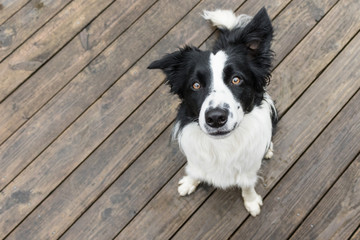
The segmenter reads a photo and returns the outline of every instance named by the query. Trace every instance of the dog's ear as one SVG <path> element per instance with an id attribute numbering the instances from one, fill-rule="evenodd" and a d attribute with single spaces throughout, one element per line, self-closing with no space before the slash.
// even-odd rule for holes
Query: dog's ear
<path id="1" fill-rule="evenodd" d="M 270 50 L 270 47 L 273 36 L 273 28 L 269 17 L 265 8 L 262 8 L 245 27 L 241 32 L 241 39 L 249 49 L 251 54 L 260 54 Z"/>
<path id="2" fill-rule="evenodd" d="M 165 82 L 171 86 L 171 93 L 178 94 L 181 99 L 183 98 L 182 88 L 187 77 L 187 73 L 186 69 L 187 63 L 191 58 L 191 54 L 195 52 L 199 52 L 200 50 L 194 47 L 186 46 L 177 51 L 166 55 L 162 58 L 151 63 L 148 67 L 148 69 L 161 69 L 166 75 L 167 82 Z"/>

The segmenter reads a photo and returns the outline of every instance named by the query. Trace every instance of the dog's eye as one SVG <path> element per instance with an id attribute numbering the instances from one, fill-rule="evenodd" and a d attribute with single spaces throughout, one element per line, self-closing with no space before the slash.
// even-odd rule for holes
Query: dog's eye
<path id="1" fill-rule="evenodd" d="M 236 76 L 232 78 L 232 84 L 236 85 L 240 85 L 242 82 L 242 80 L 238 77 Z"/>
<path id="2" fill-rule="evenodd" d="M 198 90 L 202 87 L 201 86 L 199 82 L 194 82 L 192 86 L 192 89 L 194 90 Z"/>

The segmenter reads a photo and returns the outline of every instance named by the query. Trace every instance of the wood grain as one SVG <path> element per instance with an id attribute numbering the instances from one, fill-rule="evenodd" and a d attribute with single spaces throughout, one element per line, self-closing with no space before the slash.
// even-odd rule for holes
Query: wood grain
<path id="1" fill-rule="evenodd" d="M 30 124 L 20 128 L 17 134 L 23 138 L 23 142 L 14 141 L 8 148 L 0 148 L 0 161 L 13 161 L 12 156 L 22 156 L 22 160 L 14 159 L 19 164 L 19 171 L 32 162 L 6 190 L 9 198 L 0 199 L 0 211 L 18 203 L 14 216 L 22 211 L 18 225 L 7 238 L 12 239 L 49 239 L 58 238 L 71 226 L 63 237 L 72 239 L 87 236 L 101 238 L 112 238 L 119 232 L 118 239 L 170 238 L 185 222 L 185 228 L 196 219 L 193 229 L 187 228 L 189 236 L 177 234 L 176 238 L 228 238 L 248 215 L 242 206 L 239 190 L 219 191 L 207 186 L 201 186 L 196 193 L 186 198 L 180 198 L 176 191 L 178 179 L 183 175 L 182 165 L 186 161 L 175 146 L 169 146 L 169 129 L 164 130 L 174 118 L 177 102 L 176 97 L 169 95 L 167 86 L 157 87 L 163 82 L 163 76 L 160 72 L 144 70 L 151 61 L 185 43 L 207 48 L 215 38 L 214 30 L 200 18 L 200 9 L 226 8 L 221 1 L 203 1 L 186 10 L 186 15 L 169 32 L 170 26 L 165 31 L 166 35 L 151 48 L 134 42 L 136 50 L 143 51 L 140 57 L 131 58 L 135 51 L 127 51 L 127 42 L 120 37 L 100 55 L 108 58 L 95 62 L 100 74 L 95 74 L 84 67 L 90 62 L 154 2 L 133 2 L 121 0 L 114 2 L 88 26 L 36 71 L 18 88 L 0 104 L 0 144 L 31 118 Z M 294 100 L 286 103 L 281 111 L 280 136 L 275 136 L 275 161 L 266 161 L 262 173 L 264 180 L 257 190 L 264 196 L 271 190 L 294 163 L 311 145 L 337 113 L 359 87 L 359 73 L 353 69 L 359 66 L 354 54 L 359 55 L 358 37 L 352 38 L 351 34 L 359 33 L 349 26 L 350 32 L 343 35 L 353 41 L 343 50 L 348 41 L 332 40 L 335 45 L 341 45 L 332 57 L 325 57 L 326 67 L 320 66 L 316 75 L 311 69 L 308 80 L 306 73 L 291 80 L 293 85 L 308 83 L 306 92 L 295 86 Z M 280 57 L 275 59 L 275 68 L 281 67 L 284 59 L 305 36 L 319 22 L 323 22 L 335 1 L 302 1 L 294 0 L 289 3 L 284 1 L 268 1 L 271 16 L 277 16 L 274 22 L 276 33 L 273 47 Z M 248 0 L 243 4 L 229 0 L 229 4 L 241 4 L 239 11 L 253 15 L 264 2 Z M 156 15 L 158 21 L 142 21 L 150 26 L 163 27 L 172 16 L 163 21 L 161 15 Z M 348 228 L 343 228 L 339 231 L 357 240 L 356 224 Z M 137 40 L 140 35 L 130 27 L 123 33 Z M 330 44 L 321 49 L 311 49 L 326 54 L 333 51 Z M 163 37 L 150 27 L 150 31 L 141 36 Z M 348 18 L 334 16 L 348 30 Z M 297 61 L 309 61 L 303 57 L 313 56 L 309 53 L 297 52 L 300 56 Z M 11 182 L 6 178 L 7 171 L 1 170 L 0 182 Z M 169 4 L 163 4 L 157 8 L 158 12 L 168 11 Z M 340 214 L 334 219 L 337 223 L 347 219 Z M 327 188 L 332 185 L 336 176 L 331 176 Z M 18 150 L 30 153 L 29 158 L 27 154 L 15 155 Z M 315 209 L 320 206 L 317 201 L 310 203 Z M 343 3 L 341 11 L 348 11 L 347 5 Z M 258 222 L 267 229 L 269 222 Z M 122 65 L 124 60 L 136 59 Z M 342 137 L 333 135 L 337 142 Z M 58 95 L 54 96 L 61 88 L 65 88 Z M 333 166 L 337 168 L 337 161 L 332 161 Z M 318 36 L 326 40 L 327 34 Z M 304 218 L 296 223 L 295 230 Z M 147 40 L 142 37 L 143 43 L 148 44 Z M 5 222 L 0 213 L 0 222 Z M 121 9 L 127 3 L 128 9 Z M 314 61 L 322 61 L 321 56 Z M 321 46 L 316 43 L 308 46 Z M 111 48 L 114 52 L 106 54 Z M 3 137 L 2 131 L 9 135 Z M 203 42 L 210 34 L 211 38 Z M 115 69 L 120 64 L 120 70 Z M 141 21 L 141 17 L 134 25 Z M 334 150 L 340 152 L 342 148 Z M 17 143 L 23 146 L 18 148 Z"/>
<path id="2" fill-rule="evenodd" d="M 177 191 L 178 183 L 179 179 L 184 175 L 184 169 L 182 168 L 177 174 L 170 179 L 170 180 L 139 214 L 130 223 L 127 227 L 123 229 L 115 239 L 157 239 L 170 239 L 173 234 L 178 230 L 179 226 L 186 221 L 189 212 L 194 212 L 199 207 L 206 197 L 208 197 L 213 190 L 213 188 L 206 185 L 200 185 L 196 191 L 196 194 L 193 194 L 187 197 L 180 197 Z M 168 156 L 171 159 L 176 159 L 182 157 L 183 164 L 185 163 L 185 159 L 179 150 Z M 194 239 L 194 236 L 190 239 Z"/>
<path id="3" fill-rule="evenodd" d="M 21 44 L 30 36 L 40 28 L 59 11 L 66 5 L 70 2 L 70 0 L 50 1 L 46 1 L 36 0 L 28 3 L 9 19 L 3 24 L 2 24 L 0 28 L 3 34 L 0 34 L 0 62 L 5 58 Z"/>
<path id="4" fill-rule="evenodd" d="M 296 47 L 280 66 L 273 71 L 273 79 L 272 83 L 269 87 L 269 93 L 273 96 L 281 96 L 282 100 L 277 103 L 278 112 L 282 113 L 286 111 L 290 105 L 287 103 L 295 101 L 308 86 L 309 86 L 319 73 L 319 69 L 323 69 L 330 62 L 352 37 L 356 34 L 360 27 L 360 15 L 356 13 L 360 12 L 360 4 L 355 0 L 349 1 L 339 1 L 331 10 L 305 38 Z M 298 61 L 301 57 L 304 61 Z M 347 8 L 349 11 L 342 10 Z"/>
<path id="5" fill-rule="evenodd" d="M 123 76 L 119 80 L 103 97 L 88 110 L 86 114 L 79 119 L 80 122 L 75 124 L 78 126 L 86 125 L 88 129 L 97 129 L 98 136 L 92 135 L 94 139 L 103 139 L 127 117 L 126 112 L 131 113 L 131 109 L 135 108 L 141 99 L 140 96 L 133 95 L 134 89 L 142 89 L 143 81 L 145 78 L 149 87 L 143 90 L 150 91 L 151 87 L 155 87 L 163 82 L 163 77 L 160 72 L 150 71 L 143 71 L 153 59 L 159 58 L 166 51 L 171 51 L 178 45 L 183 43 L 184 39 L 190 39 L 196 44 L 202 43 L 213 30 L 201 20 L 200 13 L 205 6 L 215 8 L 218 4 L 216 0 L 205 1 L 198 5 L 147 54 Z M 91 174 L 87 172 L 87 175 L 99 178 L 108 177 L 107 181 L 99 181 L 100 185 L 92 184 L 82 188 L 84 192 L 90 192 L 94 194 L 91 198 L 86 195 L 79 195 L 79 188 L 73 188 L 74 181 L 64 181 L 64 188 L 60 191 L 55 191 L 56 198 L 49 201 L 41 211 L 35 211 L 31 216 L 29 221 L 25 221 L 14 233 L 23 232 L 33 231 L 35 236 L 46 233 L 50 229 L 55 229 L 57 233 L 58 226 L 51 224 L 59 220 L 46 209 L 49 207 L 56 209 L 74 209 L 69 212 L 82 212 L 86 206 L 85 201 L 89 205 L 101 192 L 101 190 L 113 182 L 125 167 L 133 161 L 136 154 L 135 148 L 140 154 L 152 140 L 142 142 L 140 144 L 133 140 L 125 143 L 128 145 L 120 145 L 123 150 L 118 154 L 129 155 L 124 159 L 118 156 L 109 155 L 105 152 L 113 151 L 114 146 L 119 145 L 119 139 L 121 136 L 117 135 L 111 138 L 111 146 L 104 145 L 101 155 L 107 155 L 109 159 L 109 166 L 106 166 L 106 172 L 98 176 L 99 172 L 95 171 Z M 164 102 L 164 96 L 167 102 L 171 103 L 171 106 L 164 106 L 163 113 L 159 113 L 159 117 L 173 115 L 167 120 L 172 121 L 174 117 L 174 113 L 177 103 L 173 97 L 166 98 L 164 92 L 168 91 L 167 86 L 163 86 L 154 95 L 159 97 L 158 104 L 151 101 L 143 107 L 136 111 L 138 120 L 135 125 L 129 125 L 125 122 L 121 127 L 122 138 L 127 139 L 129 129 L 137 128 L 131 135 L 135 135 L 137 139 L 143 139 L 139 134 L 150 132 L 157 129 L 161 132 L 165 126 L 159 123 L 155 127 L 152 122 L 147 123 L 150 116 L 158 111 L 159 104 Z M 70 158 L 81 160 L 84 152 L 81 146 L 82 142 L 72 142 L 72 148 L 80 150 L 73 152 L 74 156 Z M 42 216 L 41 228 L 43 232 L 37 232 L 39 227 L 33 229 L 33 223 L 38 215 Z M 74 214 L 65 219 L 63 228 L 70 225 L 76 219 L 78 215 Z M 59 198 L 65 196 L 67 198 L 80 199 L 67 204 L 63 203 L 58 205 Z M 75 171 L 74 178 L 79 179 L 84 179 L 83 170 Z M 228 7 L 239 4 L 238 2 L 230 1 L 220 3 Z M 134 79 L 138 79 L 138 83 L 132 87 L 123 87 L 127 82 L 134 84 Z M 112 164 L 121 164 L 122 167 L 115 168 L 115 172 Z M 118 111 L 119 106 L 124 105 L 128 107 Z M 68 134 L 78 134 L 78 132 L 69 130 Z M 102 158 L 96 160 L 100 165 Z M 194 27 L 200 31 L 191 31 Z M 139 94 L 146 95 L 144 92 L 139 92 Z M 106 110 L 102 107 L 106 105 Z M 144 116 L 142 112 L 148 114 Z M 93 119 L 90 123 L 88 119 Z M 89 154 L 93 151 L 89 149 Z M 95 160 L 85 160 L 90 162 Z M 129 96 L 127 99 L 123 96 Z M 98 147 L 94 145 L 93 149 Z"/>
<path id="6" fill-rule="evenodd" d="M 300 41 L 299 40 L 304 38 L 309 32 L 328 12 L 338 1 L 336 0 L 321 1 L 317 0 L 303 1 L 293 0 L 281 14 L 275 19 L 274 26 L 274 31 L 275 33 L 273 42 L 272 47 L 275 51 L 275 58 L 273 64 L 274 67 L 277 67 L 280 62 L 286 57 L 286 55 L 294 49 Z M 294 20 L 294 16 L 296 16 L 300 19 L 296 22 Z"/>
<path id="7" fill-rule="evenodd" d="M 29 0 L 0 0 L 0 25 L 2 24 L 10 17 L 25 5 Z"/>
<path id="8" fill-rule="evenodd" d="M 60 239 L 78 239 L 82 238 L 91 239 L 100 239 L 98 238 L 110 239 L 114 237 L 120 229 L 122 229 L 151 198 L 167 181 L 169 175 L 173 175 L 184 162 L 183 156 L 179 153 L 175 159 L 171 153 L 178 151 L 176 144 L 171 145 L 162 143 L 169 142 L 170 129 L 167 129 L 155 143 L 141 156 L 136 160 L 124 174 L 120 176 L 114 184 L 115 191 L 107 192 L 102 199 L 102 201 L 97 201 L 91 208 L 97 210 L 95 215 L 85 213 L 80 222 L 71 227 Z M 144 195 L 148 197 L 137 198 L 140 195 Z M 95 212 L 92 210 L 90 212 Z"/>
<path id="9" fill-rule="evenodd" d="M 3 142 L 31 117 L 37 111 L 78 74 L 90 62 L 112 42 L 118 37 L 140 16 L 156 1 L 142 0 L 138 1 L 120 0 L 115 2 L 110 6 L 99 16 L 84 29 L 51 59 L 47 62 L 24 83 L 13 93 L 0 104 L 0 127 L 0 144 Z"/>
<path id="10" fill-rule="evenodd" d="M 0 103 L 7 96 L 28 77 L 34 72 L 66 43 L 75 35 L 106 7 L 114 0 L 105 0 L 101 1 L 93 0 L 75 0 L 68 5 L 35 34 L 23 44 L 0 64 Z"/>
<path id="11" fill-rule="evenodd" d="M 69 238 L 76 238 L 78 233 L 82 229 L 86 229 L 90 228 L 96 230 L 90 230 L 93 231 L 102 231 L 102 229 L 105 229 L 106 223 L 102 223 L 102 219 L 98 218 L 100 209 L 97 207 L 92 207 L 91 209 L 84 214 L 78 222 L 76 222 L 74 226 L 70 229 L 71 233 L 70 237 L 69 236 L 66 232 L 65 236 L 69 237 Z M 128 217 L 117 214 L 113 217 L 109 215 L 110 220 L 109 221 L 114 225 L 117 221 L 121 221 L 118 219 L 127 219 Z M 92 225 L 88 227 L 89 219 L 92 219 Z M 196 7 L 200 10 L 199 11 L 203 9 L 203 6 L 199 5 Z M 194 27 L 193 24 L 187 24 L 183 26 L 189 26 Z M 114 208 L 117 206 L 109 206 L 107 208 Z M 123 225 L 122 221 L 117 224 L 118 225 Z M 210 5 L 209 4 L 204 2 L 205 7 L 206 6 Z M 96 206 L 102 205 L 106 204 L 103 201 L 103 204 L 100 204 Z M 104 200 L 108 199 L 107 197 L 103 197 Z M 94 219 L 96 219 L 96 223 L 94 225 Z M 169 102 L 167 99 L 165 102 Z M 198 14 L 195 15 L 198 16 Z M 116 189 L 115 192 L 117 192 Z"/>
<path id="12" fill-rule="evenodd" d="M 187 9 L 184 8 L 183 12 L 178 11 L 178 15 L 174 15 L 173 20 L 163 25 L 155 30 L 148 28 L 157 21 L 156 15 L 160 14 L 161 9 L 156 9 L 157 6 L 161 6 L 173 3 L 166 0 L 165 2 L 161 2 L 149 11 L 115 42 L 86 67 L 77 77 L 60 92 L 20 129 L 0 147 L 0 166 L 6 174 L 0 181 L 0 189 L 15 176 L 55 139 L 70 124 L 99 97 L 136 61 L 174 24 L 185 14 Z M 111 97 L 115 98 L 115 94 L 120 94 L 117 99 L 125 101 L 115 107 L 128 105 L 130 106 L 117 113 L 121 116 L 120 121 L 128 117 L 126 113 L 130 113 L 141 102 L 146 98 L 147 94 L 142 91 L 132 95 L 128 93 L 137 89 L 143 84 L 142 79 L 137 79 L 136 75 L 140 70 L 133 70 L 127 81 L 120 81 L 116 88 L 118 92 L 112 92 L 107 99 L 108 103 L 116 100 L 110 98 Z M 95 122 L 98 120 L 102 123 L 103 116 L 96 111 L 97 107 L 92 110 L 96 112 L 97 118 L 92 118 Z M 137 35 L 140 33 L 144 34 L 145 41 L 141 38 L 133 40 L 133 35 Z M 173 14 L 170 7 L 164 12 L 165 18 Z M 108 114 L 116 110 L 114 107 L 108 110 Z M 187 7 L 190 8 L 194 2 L 188 2 Z M 158 34 L 149 34 L 146 38 L 146 33 L 155 32 Z M 151 89 L 143 88 L 144 91 L 151 91 Z M 66 145 L 67 140 L 62 144 Z M 12 162 L 7 160 L 12 158 Z"/>
<path id="13" fill-rule="evenodd" d="M 356 240 L 360 239 L 360 226 L 359 226 L 355 233 L 351 236 L 350 240 Z"/>
<path id="14" fill-rule="evenodd" d="M 358 156 L 349 167 L 343 175 L 323 198 L 321 201 L 300 226 L 291 238 L 292 239 L 349 239 L 356 228 L 357 228 L 360 221 L 360 207 L 359 203 L 360 197 L 360 156 Z"/>
<path id="15" fill-rule="evenodd" d="M 38 134 L 38 140 L 50 137 L 54 138 L 62 131 L 58 124 L 64 122 L 68 124 L 105 91 L 123 73 L 156 42 L 164 34 L 195 5 L 197 1 L 190 1 L 183 5 L 180 11 L 177 7 L 177 0 L 165 0 L 157 3 L 135 24 L 103 53 L 98 57 L 59 94 L 41 111 L 29 121 L 30 127 L 26 128 L 27 133 L 20 137 L 27 147 L 34 143 L 37 147 L 26 149 L 33 155 L 33 150 L 37 151 L 40 143 L 33 138 Z M 42 200 L 90 153 L 111 133 L 112 129 L 108 129 L 106 123 L 115 122 L 115 118 L 103 118 L 108 114 L 112 112 L 115 108 L 108 109 L 115 97 L 119 92 L 111 92 L 102 101 L 89 111 L 93 111 L 98 116 L 90 119 L 83 116 L 78 123 L 74 123 L 60 138 L 45 151 L 13 181 L 4 189 L 0 199 L 0 204 L 11 203 L 0 216 L 4 221 L 0 222 L 0 227 L 3 235 L 8 232 Z M 31 203 L 18 202 L 11 197 L 14 192 L 14 186 L 17 192 L 27 192 Z M 19 172 L 19 168 L 13 167 L 18 164 L 23 164 L 27 159 L 16 158 L 17 162 L 13 165 L 7 166 L 6 174 L 10 173 Z M 122 89 L 123 84 L 143 84 L 139 78 L 136 82 L 132 77 L 130 82 L 121 82 L 120 91 L 130 91 L 131 87 Z M 154 26 L 160 16 L 170 20 L 155 29 L 148 28 Z M 134 100 L 141 101 L 138 96 L 120 95 L 118 99 L 125 99 L 130 102 Z M 103 129 L 88 127 L 92 124 L 102 124 Z M 121 113 L 123 120 L 128 116 Z M 2 158 L 1 164 L 8 164 Z M 134 40 L 133 35 L 140 36 Z M 100 134 L 104 137 L 94 137 Z M 30 130 L 30 137 L 26 139 Z M 136 70 L 131 73 L 136 74 Z M 43 147 L 48 146 L 44 143 Z M 154 34 L 145 34 L 150 32 Z"/>
<path id="16" fill-rule="evenodd" d="M 176 105 L 170 106 L 163 103 L 163 97 L 169 95 L 167 86 L 162 86 L 160 90 L 153 95 L 94 152 L 61 185 L 28 217 L 11 233 L 10 238 L 21 239 L 26 236 L 32 239 L 45 239 L 55 237 L 59 237 L 86 209 L 102 192 L 113 181 L 136 159 L 135 164 L 155 164 L 157 162 L 165 161 L 170 169 L 178 165 L 178 161 L 165 159 L 158 153 L 154 153 L 154 149 L 160 148 L 163 152 L 174 151 L 168 144 L 161 146 L 157 145 L 148 150 L 150 155 L 155 154 L 150 159 L 142 157 L 137 158 L 144 149 L 170 124 L 176 113 Z M 99 236 L 100 231 L 95 231 L 95 229 L 106 229 L 110 226 L 116 227 L 117 230 L 121 225 L 111 223 L 112 218 L 109 216 L 104 219 L 99 215 L 100 220 L 97 217 L 86 224 L 97 222 L 100 224 L 92 225 L 93 229 L 87 233 L 91 226 L 82 226 L 85 228 L 72 232 L 73 235 L 80 234 L 82 240 L 86 234 L 94 234 L 88 237 Z M 129 198 L 125 195 L 126 191 L 130 197 L 135 195 L 132 191 L 143 191 L 143 188 L 136 188 L 131 182 L 143 180 L 136 175 L 146 174 L 141 172 L 134 175 L 130 173 L 120 178 L 128 183 L 122 191 L 124 197 L 113 203 L 124 207 L 129 206 L 122 201 L 130 200 L 129 204 L 134 204 L 134 198 Z M 127 211 L 119 212 L 113 216 L 121 218 L 120 224 L 126 224 L 128 219 L 132 217 L 133 211 Z M 168 179 L 163 179 L 169 175 L 164 174 L 150 180 L 156 181 L 160 183 Z M 162 138 L 166 143 L 169 143 L 169 130 Z M 134 139 L 142 139 L 136 144 L 134 144 Z M 138 205 L 143 201 L 139 197 Z M 157 191 L 150 188 L 145 189 L 151 191 Z M 169 99 L 176 98 L 169 96 Z M 110 234 L 109 230 L 106 234 Z"/>
<path id="17" fill-rule="evenodd" d="M 286 170 L 302 153 L 348 100 L 360 86 L 358 81 L 354 87 L 354 83 L 359 76 L 359 71 L 357 65 L 352 65 L 351 69 L 347 68 L 342 71 L 337 70 L 343 67 L 344 62 L 350 63 L 355 60 L 358 53 L 359 41 L 355 40 L 348 49 L 339 55 L 339 59 L 336 59 L 329 68 L 330 70 L 325 72 L 292 108 L 288 112 L 279 123 L 279 130 L 275 137 L 275 155 L 273 160 L 265 162 L 261 174 L 264 178 L 264 184 L 257 187 L 258 192 L 263 195 L 270 190 L 276 181 L 284 174 Z M 174 238 L 185 238 L 192 237 L 221 239 L 226 238 L 231 234 L 248 215 L 243 206 L 242 200 L 240 196 L 240 192 L 233 191 L 230 193 L 223 191 L 216 191 L 192 217 L 177 234 Z M 152 207 L 153 204 L 157 205 L 161 205 L 162 196 L 158 196 L 159 203 L 151 203 L 142 210 L 144 213 L 135 218 L 125 230 L 124 235 L 120 235 L 123 239 L 136 228 L 146 227 L 152 222 L 160 232 L 166 226 L 168 222 L 161 219 L 154 219 L 151 214 L 155 211 Z M 181 215 L 183 221 L 194 212 L 188 210 L 188 205 L 180 205 L 176 208 L 163 208 L 164 215 L 171 213 Z M 320 101 L 317 96 L 325 96 Z M 207 219 L 205 223 L 202 219 Z M 330 90 L 327 86 L 331 86 Z"/>
<path id="18" fill-rule="evenodd" d="M 265 199 L 262 214 L 255 218 L 248 218 L 246 222 L 238 229 L 232 239 L 239 239 L 239 237 L 246 239 L 287 239 L 336 180 L 358 154 L 360 150 L 360 143 L 359 139 L 360 131 L 360 112 L 356 111 L 360 103 L 360 92 L 358 92 L 319 137 L 296 163 L 283 178 L 281 182 L 275 187 Z M 272 224 L 266 224 L 270 220 Z"/>

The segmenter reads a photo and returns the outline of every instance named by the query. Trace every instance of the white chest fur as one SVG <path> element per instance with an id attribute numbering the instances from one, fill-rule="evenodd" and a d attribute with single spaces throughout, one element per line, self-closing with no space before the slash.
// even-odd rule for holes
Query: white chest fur
<path id="1" fill-rule="evenodd" d="M 271 142 L 272 131 L 271 114 L 270 116 L 272 102 L 270 98 L 266 98 L 259 107 L 255 107 L 250 113 L 246 114 L 237 128 L 228 136 L 224 138 L 215 138 L 210 136 L 202 131 L 197 123 L 192 123 L 187 125 L 179 132 L 178 137 L 179 144 L 181 149 L 187 158 L 188 163 L 186 167 L 186 173 L 193 178 L 209 183 L 217 187 L 224 188 L 235 186 L 245 187 L 250 186 L 254 186 L 257 180 L 257 172 L 261 166 L 261 162 L 267 149 Z"/>

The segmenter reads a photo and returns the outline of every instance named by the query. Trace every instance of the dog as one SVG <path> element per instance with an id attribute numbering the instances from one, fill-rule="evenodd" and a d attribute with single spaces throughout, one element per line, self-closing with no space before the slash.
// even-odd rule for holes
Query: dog
<path id="1" fill-rule="evenodd" d="M 203 16 L 206 20 L 210 20 L 219 30 L 219 36 L 213 47 L 212 51 L 203 51 L 193 46 L 186 46 L 150 64 L 148 69 L 161 69 L 165 74 L 171 93 L 178 95 L 181 101 L 172 134 L 173 138 L 178 141 L 180 149 L 187 159 L 185 170 L 186 174 L 179 182 L 178 193 L 183 196 L 193 193 L 200 182 L 205 182 L 219 188 L 224 189 L 235 186 L 241 188 L 245 208 L 253 217 L 257 216 L 263 203 L 261 196 L 256 193 L 255 186 L 258 179 L 257 173 L 261 166 L 262 159 L 270 159 L 273 155 L 273 145 L 271 141 L 278 118 L 274 103 L 265 88 L 269 83 L 271 75 L 271 64 L 274 54 L 270 47 L 273 36 L 273 27 L 266 11 L 263 7 L 254 17 L 243 15 L 236 16 L 232 11 L 226 10 L 204 11 Z"/>

